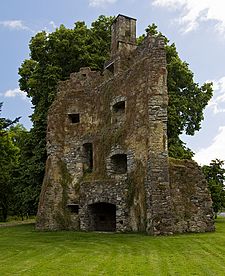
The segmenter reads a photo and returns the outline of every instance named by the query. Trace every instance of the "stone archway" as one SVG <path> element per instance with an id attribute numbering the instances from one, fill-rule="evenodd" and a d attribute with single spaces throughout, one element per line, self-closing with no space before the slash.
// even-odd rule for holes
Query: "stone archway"
<path id="1" fill-rule="evenodd" d="M 89 213 L 89 220 L 90 230 L 95 231 L 107 231 L 111 232 L 116 231 L 116 205 L 114 204 L 102 202 L 92 204 L 88 205 Z"/>

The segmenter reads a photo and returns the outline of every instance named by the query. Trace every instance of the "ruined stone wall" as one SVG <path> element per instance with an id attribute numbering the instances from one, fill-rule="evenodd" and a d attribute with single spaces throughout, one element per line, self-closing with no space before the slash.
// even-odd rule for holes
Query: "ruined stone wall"
<path id="1" fill-rule="evenodd" d="M 57 97 L 50 109 L 48 119 L 47 149 L 48 155 L 48 163 L 46 175 L 43 186 L 39 210 L 37 227 L 54 229 L 63 228 L 70 228 L 79 229 L 79 223 L 84 230 L 88 228 L 85 223 L 85 211 L 89 202 L 99 201 L 107 197 L 96 192 L 100 189 L 107 193 L 108 202 L 115 202 L 115 198 L 120 198 L 120 201 L 116 201 L 118 221 L 124 221 L 122 226 L 118 224 L 118 230 L 145 231 L 147 222 L 146 213 L 152 211 L 152 203 L 146 199 L 146 189 L 148 190 L 154 185 L 154 181 L 149 181 L 147 177 L 154 171 L 147 173 L 149 162 L 153 171 L 158 166 L 158 172 L 168 179 L 167 164 L 163 159 L 167 158 L 166 135 L 166 112 L 167 104 L 165 51 L 161 39 L 147 37 L 145 43 L 152 44 L 148 51 L 144 54 L 137 49 L 129 59 L 129 68 L 121 73 L 104 77 L 97 73 L 84 68 L 78 73 L 72 74 L 69 80 L 61 83 Z M 126 155 L 127 163 L 127 171 L 123 173 L 115 173 L 112 157 L 121 154 Z M 91 172 L 85 170 L 85 161 L 83 145 L 88 143 L 93 145 L 93 168 Z M 67 208 L 67 204 L 79 204 L 81 215 L 71 217 Z M 81 194 L 91 194 L 94 199 L 81 200 Z M 72 123 L 70 117 L 79 114 L 79 123 Z M 125 104 L 122 109 L 116 110 L 121 102 Z M 127 55 L 123 55 L 123 63 L 126 62 Z M 115 190 L 111 187 L 109 183 L 115 183 Z M 99 188 L 103 182 L 105 187 Z M 160 168 L 157 162 L 160 158 Z M 65 174 L 68 179 L 65 184 Z M 88 187 L 92 187 L 91 192 Z"/>
<path id="2" fill-rule="evenodd" d="M 126 47 L 127 40 L 123 44 L 123 48 L 114 48 L 115 52 L 111 57 L 115 59 L 110 61 L 103 74 L 92 71 L 88 68 L 81 68 L 80 72 L 71 74 L 70 79 L 60 83 L 57 96 L 48 113 L 47 146 L 47 152 L 48 156 L 44 181 L 40 198 L 36 229 L 52 229 L 95 230 L 94 217 L 98 215 L 101 220 L 101 215 L 96 204 L 108 204 L 111 213 L 115 208 L 115 222 L 113 215 L 110 223 L 114 226 L 116 231 L 144 231 L 150 234 L 154 235 L 193 231 L 209 231 L 213 229 L 211 202 L 204 178 L 200 174 L 195 163 L 176 164 L 168 162 L 167 139 L 167 107 L 168 103 L 167 86 L 166 56 L 163 38 L 147 36 L 141 46 L 134 46 L 134 20 L 119 16 L 115 34 L 118 39 L 128 35 L 131 43 Z M 183 206 L 184 197 L 187 204 Z M 125 31 L 131 31 L 130 35 Z"/>
<path id="3" fill-rule="evenodd" d="M 90 69 L 82 69 L 79 73 L 71 74 L 70 80 L 65 81 L 60 84 L 57 96 L 49 111 L 48 117 L 47 140 L 47 152 L 48 156 L 45 176 L 42 188 L 38 213 L 37 228 L 44 229 L 79 229 L 79 217 L 71 213 L 66 206 L 70 203 L 79 203 L 79 181 L 83 175 L 84 165 L 82 146 L 85 141 L 89 141 L 89 137 L 98 125 L 98 120 L 95 115 L 95 104 L 94 100 L 98 101 L 96 89 L 96 86 L 103 80 L 99 72 L 91 72 Z M 73 124 L 70 119 L 69 115 L 80 113 L 80 124 Z M 84 135 L 84 125 L 85 127 L 85 138 Z"/>
<path id="4" fill-rule="evenodd" d="M 170 175 L 170 186 L 175 216 L 175 232 L 181 233 L 188 232 L 198 232 L 213 231 L 214 229 L 213 221 L 212 204 L 207 182 L 202 172 L 200 167 L 194 161 L 190 160 L 178 160 L 170 158 L 170 165 L 169 169 Z"/>

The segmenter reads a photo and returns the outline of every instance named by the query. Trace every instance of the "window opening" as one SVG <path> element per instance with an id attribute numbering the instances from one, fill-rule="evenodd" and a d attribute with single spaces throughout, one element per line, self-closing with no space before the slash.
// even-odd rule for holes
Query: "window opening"
<path id="1" fill-rule="evenodd" d="M 83 145 L 84 155 L 84 172 L 92 172 L 93 170 L 93 147 L 92 143 L 86 143 Z"/>
<path id="2" fill-rule="evenodd" d="M 71 123 L 76 124 L 74 123 L 79 123 L 80 121 L 80 114 L 68 114 L 68 116 L 70 120 Z"/>
<path id="3" fill-rule="evenodd" d="M 68 204 L 67 207 L 70 211 L 72 213 L 78 214 L 79 212 L 79 205 L 77 204 Z"/>
<path id="4" fill-rule="evenodd" d="M 124 113 L 125 111 L 125 101 L 121 101 L 113 105 L 113 111 L 116 113 Z"/>
<path id="5" fill-rule="evenodd" d="M 112 169 L 115 174 L 123 174 L 127 172 L 127 155 L 125 154 L 116 154 L 111 157 L 111 161 Z"/>

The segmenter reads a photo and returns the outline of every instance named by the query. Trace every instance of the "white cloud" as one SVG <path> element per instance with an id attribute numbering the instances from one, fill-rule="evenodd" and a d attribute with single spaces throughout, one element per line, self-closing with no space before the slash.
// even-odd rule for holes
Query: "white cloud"
<path id="1" fill-rule="evenodd" d="M 36 33 L 40 32 L 45 31 L 48 36 L 50 33 L 55 31 L 58 27 L 55 23 L 54 21 L 50 21 L 48 24 L 48 26 L 46 26 L 41 29 L 35 31 L 35 33 Z"/>
<path id="2" fill-rule="evenodd" d="M 13 30 L 27 30 L 33 32 L 30 28 L 25 25 L 21 20 L 9 20 L 7 21 L 0 21 L 0 25 L 1 25 L 6 28 Z"/>
<path id="3" fill-rule="evenodd" d="M 202 165 L 205 164 L 209 164 L 211 161 L 212 160 L 217 158 L 223 160 L 225 160 L 225 126 L 220 126 L 217 134 L 214 138 L 212 144 L 207 148 L 200 149 L 195 155 L 194 158 L 198 163 Z"/>
<path id="4" fill-rule="evenodd" d="M 24 100 L 28 99 L 27 98 L 27 94 L 26 93 L 21 91 L 19 88 L 14 88 L 16 89 L 10 89 L 6 91 L 3 93 L 2 94 L 4 97 L 9 98 L 19 97 Z"/>
<path id="5" fill-rule="evenodd" d="M 213 0 L 215 1 L 209 0 L 154 0 L 153 5 L 160 7 L 170 8 L 173 10 L 179 10 L 181 14 L 179 18 L 178 17 L 178 22 L 184 27 L 184 31 L 187 32 L 191 31 L 197 28 L 201 22 L 211 20 L 215 20 L 216 24 L 215 25 L 216 29 L 222 33 L 225 33 L 225 0 Z"/>
<path id="6" fill-rule="evenodd" d="M 221 113 L 221 112 L 225 113 L 225 76 L 217 80 L 213 81 L 213 84 L 214 94 L 212 98 L 209 103 L 207 108 L 211 108 L 214 114 Z"/>
<path id="7" fill-rule="evenodd" d="M 89 0 L 89 5 L 93 7 L 102 7 L 106 5 L 107 4 L 112 4 L 116 2 L 118 0 Z"/>
<path id="8" fill-rule="evenodd" d="M 57 27 L 57 26 L 54 21 L 50 21 L 49 24 L 53 27 L 51 28 L 56 29 Z"/>

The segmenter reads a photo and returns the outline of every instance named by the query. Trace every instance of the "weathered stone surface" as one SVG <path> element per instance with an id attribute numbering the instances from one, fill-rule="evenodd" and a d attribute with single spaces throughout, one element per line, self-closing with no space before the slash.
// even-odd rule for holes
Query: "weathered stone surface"
<path id="1" fill-rule="evenodd" d="M 103 75 L 88 68 L 81 68 L 80 72 L 71 74 L 70 79 L 60 83 L 57 96 L 49 111 L 47 135 L 47 149 L 48 157 L 45 176 L 42 188 L 37 219 L 37 229 L 46 229 L 55 230 L 60 229 L 116 231 L 144 231 L 152 235 L 188 232 L 213 231 L 211 200 L 207 188 L 207 184 L 196 164 L 192 162 L 168 163 L 167 140 L 167 110 L 168 100 L 166 80 L 166 57 L 163 38 L 147 36 L 140 47 L 135 45 L 135 20 L 130 18 L 119 15 L 112 26 L 112 47 L 111 60 L 107 64 Z"/>
<path id="2" fill-rule="evenodd" d="M 175 230 L 180 233 L 187 232 L 199 232 L 212 231 L 214 230 L 212 208 L 212 204 L 209 192 L 207 188 L 207 183 L 201 170 L 195 162 L 190 160 L 176 160 L 170 158 L 170 187 L 171 193 L 175 216 Z"/>

